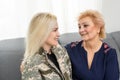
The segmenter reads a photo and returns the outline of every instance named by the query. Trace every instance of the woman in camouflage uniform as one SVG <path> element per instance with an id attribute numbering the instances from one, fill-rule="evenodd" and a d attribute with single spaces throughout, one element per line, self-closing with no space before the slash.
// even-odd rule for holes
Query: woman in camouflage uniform
<path id="1" fill-rule="evenodd" d="M 40 13 L 33 17 L 33 18 L 30 24 L 26 41 L 26 48 L 23 61 L 22 60 L 21 66 L 22 80 L 71 80 L 71 64 L 67 53 L 65 49 L 58 44 L 59 33 L 58 30 L 57 20 L 56 16 L 53 15 L 48 13 Z"/>

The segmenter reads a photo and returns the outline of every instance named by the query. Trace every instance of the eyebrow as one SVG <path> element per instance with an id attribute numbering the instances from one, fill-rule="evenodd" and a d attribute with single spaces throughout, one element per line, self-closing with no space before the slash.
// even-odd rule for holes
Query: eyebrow
<path id="1" fill-rule="evenodd" d="M 54 27 L 53 29 L 58 29 L 58 27 Z"/>
<path id="2" fill-rule="evenodd" d="M 80 26 L 80 23 L 78 23 L 78 26 Z"/>
<path id="3" fill-rule="evenodd" d="M 86 24 L 88 24 L 88 22 L 85 22 L 81 23 L 81 25 Z M 77 24 L 80 26 L 80 23 Z"/>

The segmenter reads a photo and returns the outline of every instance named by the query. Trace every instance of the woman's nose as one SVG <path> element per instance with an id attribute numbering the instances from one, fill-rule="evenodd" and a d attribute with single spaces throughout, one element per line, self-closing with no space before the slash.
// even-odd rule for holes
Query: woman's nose
<path id="1" fill-rule="evenodd" d="M 58 30 L 57 32 L 57 36 L 60 37 L 60 34 Z"/>

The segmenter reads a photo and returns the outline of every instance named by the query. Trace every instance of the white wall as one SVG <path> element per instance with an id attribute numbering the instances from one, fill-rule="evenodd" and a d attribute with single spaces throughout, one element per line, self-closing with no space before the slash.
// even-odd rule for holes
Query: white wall
<path id="1" fill-rule="evenodd" d="M 106 31 L 109 32 L 120 31 L 120 0 L 102 0 L 102 9 L 101 9 L 104 17 L 105 19 L 106 25 L 105 28 L 106 26 Z"/>
<path id="2" fill-rule="evenodd" d="M 27 9 L 28 10 L 26 6 L 25 8 L 26 4 L 26 1 L 22 2 L 24 1 L 19 0 L 15 1 L 17 0 L 0 0 L 0 40 L 5 39 L 11 38 L 22 37 L 24 34 L 25 36 L 25 31 L 27 28 L 26 26 L 29 24 L 27 23 L 29 19 L 28 20 L 28 15 L 27 11 L 28 13 Z"/>
<path id="3" fill-rule="evenodd" d="M 80 12 L 85 10 L 88 9 L 95 9 L 100 10 L 101 8 L 101 1 L 99 0 L 0 0 L 0 40 L 12 38 L 22 37 L 26 36 L 28 25 L 29 27 L 29 22 L 33 16 L 35 14 L 39 12 L 48 12 L 52 13 L 56 15 L 58 19 L 59 30 L 61 34 L 63 33 L 74 32 L 78 32 L 77 17 Z"/>
<path id="4" fill-rule="evenodd" d="M 39 12 L 51 12 L 55 14 L 57 16 L 59 24 L 59 28 L 60 32 L 64 33 L 67 32 L 73 32 L 78 31 L 77 27 L 76 18 L 78 14 L 82 11 L 86 9 L 96 9 L 102 12 L 103 15 L 106 23 L 106 32 L 109 32 L 120 31 L 120 11 L 120 5 L 119 7 L 120 0 L 90 0 L 92 1 L 77 0 L 73 1 L 73 0 L 53 0 L 0 0 L 0 40 L 5 39 L 11 38 L 22 37 L 26 36 L 26 32 L 30 21 L 32 16 L 36 13 Z"/>
<path id="5" fill-rule="evenodd" d="M 22 37 L 26 36 L 28 25 L 29 27 L 29 22 L 35 13 L 44 11 L 47 12 L 53 11 L 51 9 L 53 8 L 49 7 L 50 3 L 51 2 L 47 2 L 50 0 L 41 0 L 43 1 L 39 0 L 0 0 L 0 40 L 12 38 Z"/>

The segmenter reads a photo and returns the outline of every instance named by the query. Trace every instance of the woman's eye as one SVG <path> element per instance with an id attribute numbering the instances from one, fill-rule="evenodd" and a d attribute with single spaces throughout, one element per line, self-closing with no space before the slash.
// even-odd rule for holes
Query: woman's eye
<path id="1" fill-rule="evenodd" d="M 88 25 L 84 25 L 84 27 L 88 27 Z"/>
<path id="2" fill-rule="evenodd" d="M 56 32 L 58 30 L 53 30 Z"/>
<path id="3" fill-rule="evenodd" d="M 81 29 L 81 25 L 79 24 L 78 23 L 78 28 Z"/>
<path id="4" fill-rule="evenodd" d="M 55 32 L 59 29 L 53 29 L 53 32 Z"/>
<path id="5" fill-rule="evenodd" d="M 78 26 L 79 29 L 81 29 L 81 26 Z"/>

